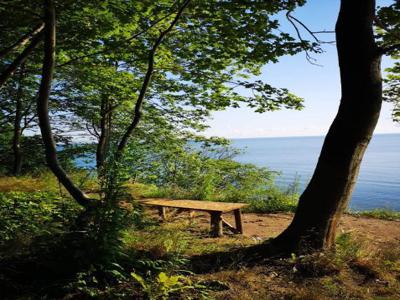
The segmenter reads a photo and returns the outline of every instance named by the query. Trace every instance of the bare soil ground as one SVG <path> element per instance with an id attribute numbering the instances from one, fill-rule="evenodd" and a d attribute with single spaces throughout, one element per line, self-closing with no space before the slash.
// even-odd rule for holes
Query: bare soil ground
<path id="1" fill-rule="evenodd" d="M 359 217 L 345 214 L 342 218 L 339 227 L 339 232 L 350 232 L 355 235 L 371 241 L 374 245 L 379 246 L 388 242 L 400 241 L 400 221 L 393 221 L 364 217 Z M 270 214 L 254 213 L 243 213 L 243 217 L 244 236 L 262 240 L 275 237 L 285 229 L 293 218 L 293 214 L 285 213 Z M 210 218 L 208 214 L 196 212 L 196 214 L 193 221 L 197 223 L 199 227 L 205 229 L 209 227 Z M 169 221 L 175 222 L 184 219 L 185 217 L 189 218 L 187 214 L 183 213 L 173 218 Z M 222 216 L 231 224 L 234 224 L 233 214 L 227 213 Z"/>
<path id="2" fill-rule="evenodd" d="M 345 251 L 349 251 L 349 260 L 342 256 L 339 263 L 334 255 L 324 254 L 302 258 L 266 261 L 254 266 L 241 265 L 240 260 L 230 266 L 222 266 L 194 276 L 194 280 L 200 280 L 221 283 L 227 287 L 211 293 L 213 299 L 303 299 L 307 300 L 334 299 L 385 299 L 390 300 L 400 299 L 400 222 L 348 215 L 344 215 L 341 221 L 338 234 L 343 233 L 351 233 L 352 242 L 362 241 L 362 255 L 358 256 L 353 253 L 350 244 Z M 257 243 L 267 239 L 275 237 L 289 225 L 293 215 L 284 213 L 272 214 L 243 213 L 244 235 L 235 235 L 228 232 L 221 238 L 212 238 L 208 236 L 210 218 L 207 213 L 197 213 L 193 219 L 189 219 L 189 214 L 184 212 L 176 216 L 172 216 L 161 226 L 189 232 L 195 239 L 193 243 L 203 245 L 203 249 L 209 249 L 222 244 L 226 250 Z M 233 216 L 225 213 L 224 217 L 229 223 L 234 224 Z M 151 209 L 151 216 L 157 217 L 156 211 Z M 197 255 L 196 250 L 188 255 Z"/>

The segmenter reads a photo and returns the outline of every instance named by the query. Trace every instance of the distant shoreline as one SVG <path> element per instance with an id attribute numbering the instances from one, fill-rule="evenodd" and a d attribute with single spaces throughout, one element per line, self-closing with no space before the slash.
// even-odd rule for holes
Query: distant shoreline
<path id="1" fill-rule="evenodd" d="M 225 139 L 232 140 L 245 140 L 264 139 L 273 139 L 292 138 L 318 138 L 325 137 L 325 135 L 306 135 L 304 136 L 282 136 L 264 137 L 241 137 L 231 138 L 227 138 Z M 400 132 L 396 133 L 377 133 L 372 136 L 391 135 L 400 135 Z"/>

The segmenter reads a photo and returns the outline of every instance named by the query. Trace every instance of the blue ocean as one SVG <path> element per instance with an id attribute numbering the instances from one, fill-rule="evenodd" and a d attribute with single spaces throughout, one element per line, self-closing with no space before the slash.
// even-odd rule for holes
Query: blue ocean
<path id="1" fill-rule="evenodd" d="M 252 163 L 281 173 L 276 179 L 277 184 L 284 187 L 298 179 L 300 186 L 300 192 L 304 189 L 311 177 L 315 168 L 323 142 L 324 137 L 292 137 L 236 139 L 232 140 L 234 146 L 245 151 L 236 158 L 237 162 Z M 400 134 L 376 134 L 373 138 L 368 148 L 363 160 L 357 184 L 349 207 L 353 210 L 368 210 L 378 208 L 386 208 L 400 211 Z"/>

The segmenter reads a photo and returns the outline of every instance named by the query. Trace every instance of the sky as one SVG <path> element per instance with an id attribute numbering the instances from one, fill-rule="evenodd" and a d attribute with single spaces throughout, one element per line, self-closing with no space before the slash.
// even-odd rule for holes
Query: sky
<path id="1" fill-rule="evenodd" d="M 312 65 L 306 59 L 304 53 L 300 53 L 295 56 L 284 56 L 277 64 L 269 64 L 265 66 L 259 79 L 278 87 L 287 88 L 293 93 L 303 98 L 305 107 L 302 111 L 284 110 L 259 114 L 245 107 L 214 113 L 208 123 L 210 127 L 206 132 L 206 136 L 219 136 L 229 138 L 245 138 L 291 136 L 306 136 L 325 135 L 336 114 L 340 99 L 340 90 L 339 71 L 335 45 L 324 45 L 325 53 L 313 56 L 321 66 Z M 299 19 L 314 31 L 327 30 L 333 30 L 339 9 L 339 0 L 308 0 L 306 5 L 296 10 L 293 15 Z M 400 133 L 400 125 L 393 122 L 391 117 L 392 105 L 384 102 L 380 119 L 374 133 Z M 283 17 L 279 17 L 284 31 L 293 32 L 292 27 Z M 323 40 L 330 41 L 334 39 L 334 34 L 325 34 L 319 37 Z M 390 59 L 384 58 L 382 66 L 382 70 L 392 65 Z M 380 0 L 377 5 L 387 5 L 393 2 L 388 0 Z"/>

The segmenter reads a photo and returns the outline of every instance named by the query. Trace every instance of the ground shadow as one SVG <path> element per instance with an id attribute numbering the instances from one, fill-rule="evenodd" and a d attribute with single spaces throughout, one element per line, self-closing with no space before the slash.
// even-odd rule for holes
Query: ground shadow
<path id="1" fill-rule="evenodd" d="M 251 267 L 251 266 L 268 264 L 270 265 L 275 263 L 282 258 L 288 257 L 287 253 L 282 251 L 273 241 L 273 238 L 263 243 L 256 245 L 247 247 L 243 247 L 226 251 L 217 252 L 192 256 L 189 260 L 189 266 L 190 270 L 198 274 L 212 273 L 224 269 L 237 269 L 243 267 Z"/>

